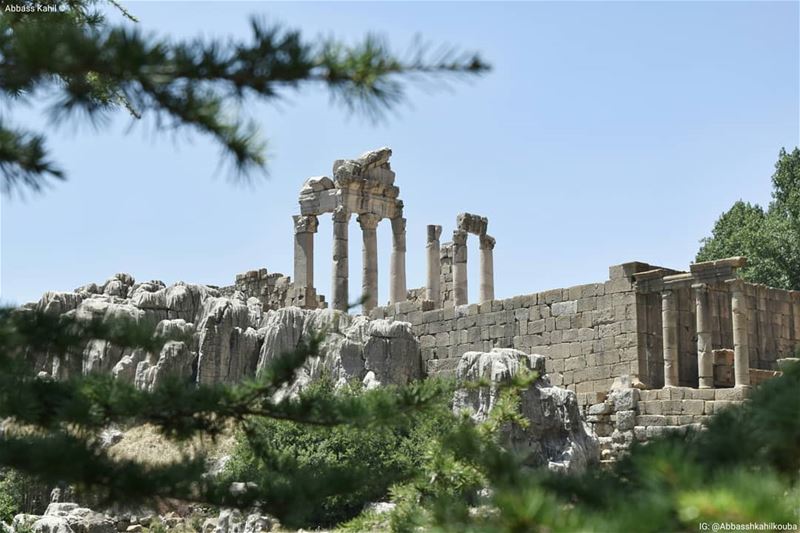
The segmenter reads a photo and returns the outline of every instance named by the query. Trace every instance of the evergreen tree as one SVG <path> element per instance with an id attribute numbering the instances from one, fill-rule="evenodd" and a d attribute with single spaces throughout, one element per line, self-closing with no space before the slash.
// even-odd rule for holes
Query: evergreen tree
<path id="1" fill-rule="evenodd" d="M 373 117 L 403 101 L 407 82 L 422 77 L 473 75 L 485 72 L 489 67 L 479 56 L 441 48 L 431 54 L 424 45 L 415 45 L 405 57 L 395 56 L 380 38 L 369 34 L 360 44 L 349 46 L 334 40 L 316 42 L 305 40 L 299 32 L 253 20 L 249 42 L 218 40 L 175 41 L 146 34 L 138 29 L 109 23 L 98 8 L 99 0 L 20 0 L 0 11 L 0 97 L 10 109 L 32 99 L 53 101 L 50 112 L 55 121 L 88 119 L 100 125 L 104 116 L 123 107 L 136 119 L 152 118 L 158 130 L 189 129 L 209 136 L 217 142 L 239 177 L 248 177 L 265 170 L 264 142 L 254 121 L 229 116 L 234 105 L 250 97 L 271 102 L 287 92 L 313 84 L 325 86 L 338 104 Z M 11 124 L 7 115 L 0 116 L 0 165 L 3 193 L 28 189 L 38 190 L 54 179 L 64 179 L 65 174 L 46 149 L 45 136 Z M 135 18 L 123 10 L 124 15 L 135 22 Z M 41 12 L 51 6 L 54 12 Z"/>

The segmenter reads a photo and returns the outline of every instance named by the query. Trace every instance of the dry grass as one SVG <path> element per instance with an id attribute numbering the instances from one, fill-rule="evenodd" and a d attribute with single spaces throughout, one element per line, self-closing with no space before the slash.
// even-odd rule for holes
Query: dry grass
<path id="1" fill-rule="evenodd" d="M 204 453 L 212 462 L 218 460 L 222 457 L 231 453 L 235 444 L 235 431 L 233 426 L 228 427 L 223 433 L 214 440 L 207 437 L 197 437 L 185 442 L 174 442 L 161 435 L 153 425 L 141 425 L 123 429 L 123 437 L 120 441 L 109 448 L 109 452 L 112 457 L 131 460 L 144 464 L 158 465 L 180 461 L 186 455 L 195 456 L 200 452 Z"/>

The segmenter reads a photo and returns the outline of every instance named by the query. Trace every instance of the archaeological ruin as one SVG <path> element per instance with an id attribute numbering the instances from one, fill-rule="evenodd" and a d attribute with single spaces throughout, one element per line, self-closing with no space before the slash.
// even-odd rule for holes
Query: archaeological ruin
<path id="1" fill-rule="evenodd" d="M 126 352 L 98 342 L 87 347 L 82 361 L 65 364 L 41 357 L 39 369 L 57 376 L 70 372 L 105 371 L 151 388 L 164 368 L 200 383 L 231 382 L 252 374 L 315 328 L 325 328 L 333 338 L 326 346 L 337 356 L 310 364 L 302 379 L 311 380 L 326 366 L 341 380 L 357 379 L 369 386 L 435 376 L 458 376 L 465 360 L 479 353 L 508 357 L 534 357 L 552 386 L 568 389 L 600 443 L 605 457 L 611 457 L 634 441 L 700 424 L 720 409 L 745 399 L 751 387 L 779 373 L 782 360 L 792 358 L 800 342 L 800 293 L 745 282 L 736 274 L 747 262 L 742 256 L 691 265 L 684 271 L 633 261 L 610 266 L 607 280 L 495 300 L 493 251 L 496 242 L 484 217 L 464 212 L 455 217 L 451 241 L 440 242 L 443 225 L 428 224 L 426 244 L 427 274 L 424 286 L 408 290 L 406 276 L 406 219 L 390 161 L 391 150 L 383 147 L 352 160 L 337 160 L 331 176 L 308 178 L 299 191 L 299 212 L 294 218 L 294 279 L 262 269 L 240 274 L 230 287 L 179 284 L 168 287 L 160 281 L 138 283 L 122 273 L 101 285 L 90 284 L 70 293 L 47 293 L 40 302 L 27 306 L 48 312 L 92 315 L 123 314 L 157 323 L 164 330 L 186 330 L 194 333 L 193 342 L 168 343 L 161 355 Z M 314 276 L 314 261 L 326 256 L 313 246 L 320 216 L 330 214 L 333 220 L 332 273 L 329 303 L 322 294 L 323 286 Z M 391 221 L 392 247 L 388 276 L 389 302 L 381 306 L 376 297 L 383 273 L 378 271 L 376 227 L 383 218 Z M 349 282 L 348 244 L 350 219 L 354 214 L 362 231 L 362 286 L 355 290 Z M 466 244 L 471 235 L 479 240 L 478 302 L 470 303 Z M 364 296 L 361 316 L 349 314 L 351 303 Z"/>

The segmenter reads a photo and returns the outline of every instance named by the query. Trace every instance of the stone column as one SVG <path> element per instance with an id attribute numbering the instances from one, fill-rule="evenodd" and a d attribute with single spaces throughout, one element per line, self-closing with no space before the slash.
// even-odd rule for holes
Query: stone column
<path id="1" fill-rule="evenodd" d="M 699 388 L 713 388 L 713 362 L 711 321 L 708 288 L 707 284 L 702 283 L 692 285 L 695 297 L 696 309 L 697 348 L 698 366 Z"/>
<path id="2" fill-rule="evenodd" d="M 294 268 L 294 305 L 305 308 L 316 308 L 317 306 L 314 284 L 314 235 L 318 228 L 318 218 L 313 215 L 305 216 L 293 216 L 295 233 Z"/>
<path id="3" fill-rule="evenodd" d="M 678 386 L 678 325 L 677 296 L 671 289 L 662 290 L 662 322 L 664 373 L 664 387 L 670 387 Z"/>
<path id="4" fill-rule="evenodd" d="M 480 303 L 490 301 L 494 299 L 494 283 L 493 260 L 493 250 L 496 242 L 494 238 L 485 234 L 480 236 L 480 276 L 479 297 Z"/>
<path id="5" fill-rule="evenodd" d="M 439 307 L 441 302 L 441 279 L 440 238 L 442 227 L 438 225 L 427 225 L 427 241 L 426 245 L 427 259 L 427 269 L 426 300 L 434 302 L 434 307 Z"/>
<path id="6" fill-rule="evenodd" d="M 734 280 L 730 282 L 734 353 L 734 379 L 736 387 L 749 386 L 750 382 L 749 371 L 749 349 L 748 324 L 748 312 L 746 298 L 744 291 L 744 283 L 740 280 Z"/>
<path id="7" fill-rule="evenodd" d="M 467 245 L 466 247 L 467 232 L 456 229 L 453 233 L 453 279 L 454 305 L 464 305 L 468 303 L 467 257 Z"/>
<path id="8" fill-rule="evenodd" d="M 378 268 L 377 245 L 377 236 L 376 229 L 381 217 L 374 214 L 360 214 L 357 219 L 361 227 L 363 236 L 362 259 L 362 283 L 363 313 L 367 314 L 376 307 L 378 299 Z"/>
<path id="9" fill-rule="evenodd" d="M 349 273 L 348 250 L 348 226 L 350 217 L 350 213 L 342 207 L 338 207 L 333 214 L 333 257 L 332 280 L 332 308 L 336 310 L 347 311 L 349 307 L 349 283 L 348 279 Z"/>
<path id="10" fill-rule="evenodd" d="M 390 303 L 393 304 L 400 302 L 406 301 L 407 297 L 406 276 L 406 219 L 400 216 L 391 220 L 392 234 L 393 235 L 391 261 L 390 266 Z"/>

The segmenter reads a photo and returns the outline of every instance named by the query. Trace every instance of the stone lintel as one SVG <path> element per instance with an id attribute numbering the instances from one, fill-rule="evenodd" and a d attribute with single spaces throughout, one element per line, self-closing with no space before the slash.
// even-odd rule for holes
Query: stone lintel
<path id="1" fill-rule="evenodd" d="M 682 274 L 677 274 L 665 276 L 663 278 L 664 288 L 675 289 L 686 287 L 690 287 L 696 280 L 691 273 L 680 273 Z"/>
<path id="2" fill-rule="evenodd" d="M 695 273 L 705 272 L 710 270 L 731 269 L 743 268 L 747 263 L 747 258 L 743 256 L 736 256 L 733 257 L 717 260 L 691 264 L 690 267 L 690 272 Z"/>
<path id="3" fill-rule="evenodd" d="M 333 212 L 338 208 L 343 207 L 355 215 L 370 213 L 376 214 L 382 218 L 394 219 L 403 215 L 403 202 L 395 197 L 391 197 L 363 192 L 348 190 L 332 189 L 301 195 L 299 201 L 301 215 L 319 215 Z"/>
<path id="4" fill-rule="evenodd" d="M 488 228 L 488 219 L 485 217 L 469 213 L 460 213 L 457 217 L 457 226 L 458 230 L 477 235 L 485 235 Z"/>

